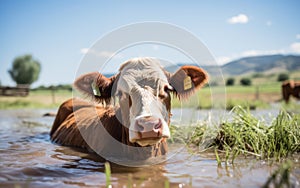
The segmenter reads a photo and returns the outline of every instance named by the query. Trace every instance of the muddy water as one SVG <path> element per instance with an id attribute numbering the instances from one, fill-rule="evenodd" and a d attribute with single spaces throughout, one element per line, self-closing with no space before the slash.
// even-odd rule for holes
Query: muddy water
<path id="1" fill-rule="evenodd" d="M 50 142 L 48 134 L 54 117 L 40 117 L 46 111 L 6 110 L 0 112 L 0 187 L 105 187 L 106 182 L 104 171 L 104 163 L 99 157 L 66 147 L 55 145 Z M 140 168 L 123 167 L 112 163 L 112 175 L 111 179 L 112 187 L 164 187 L 167 180 L 170 184 L 170 187 L 259 187 L 264 184 L 267 179 L 279 164 L 262 161 L 258 161 L 251 158 L 246 159 L 244 158 L 237 159 L 233 165 L 227 165 L 218 166 L 213 153 L 203 153 L 199 155 L 191 155 L 184 149 L 177 154 L 161 164 Z M 299 187 L 300 172 L 299 155 L 293 157 L 294 165 L 291 176 L 291 180 L 296 187 Z M 175 146 L 170 146 L 171 150 Z"/>

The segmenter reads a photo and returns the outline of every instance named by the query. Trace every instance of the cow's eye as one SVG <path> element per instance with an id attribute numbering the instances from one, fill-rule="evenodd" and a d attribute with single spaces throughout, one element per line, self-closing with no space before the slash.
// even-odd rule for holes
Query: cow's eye
<path id="1" fill-rule="evenodd" d="M 166 85 L 165 87 L 164 85 L 163 91 L 162 89 L 159 95 L 159 97 L 163 99 L 168 97 L 170 92 L 174 89 L 170 86 Z"/>
<path id="2" fill-rule="evenodd" d="M 129 107 L 133 106 L 132 105 L 132 101 L 130 95 L 129 97 Z"/>
<path id="3" fill-rule="evenodd" d="M 117 97 L 121 97 L 123 93 L 121 91 L 117 91 L 116 94 Z"/>
<path id="4" fill-rule="evenodd" d="M 175 89 L 171 86 L 169 85 L 165 85 L 167 86 L 164 86 L 164 91 L 168 93 L 174 90 Z"/>

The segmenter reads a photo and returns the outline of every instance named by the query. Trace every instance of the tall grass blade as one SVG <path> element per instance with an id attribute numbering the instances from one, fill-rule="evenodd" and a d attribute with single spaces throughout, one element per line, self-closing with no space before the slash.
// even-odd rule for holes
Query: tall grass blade
<path id="1" fill-rule="evenodd" d="M 110 165 L 107 161 L 105 164 L 105 168 L 106 182 L 106 187 L 111 187 L 111 170 Z"/>

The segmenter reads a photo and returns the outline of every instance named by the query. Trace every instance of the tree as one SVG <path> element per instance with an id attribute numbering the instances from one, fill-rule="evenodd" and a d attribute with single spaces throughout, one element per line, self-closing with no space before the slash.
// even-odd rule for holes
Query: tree
<path id="1" fill-rule="evenodd" d="M 286 73 L 282 73 L 278 75 L 277 81 L 281 82 L 289 79 L 289 75 Z"/>
<path id="2" fill-rule="evenodd" d="M 27 84 L 29 85 L 38 80 L 39 75 L 41 68 L 41 67 L 40 63 L 36 60 L 32 58 L 32 55 L 23 55 L 25 56 L 20 56 L 14 59 L 13 64 L 11 70 L 8 70 L 9 73 L 12 79 L 18 84 Z"/>
<path id="3" fill-rule="evenodd" d="M 233 86 L 235 82 L 235 79 L 233 78 L 228 78 L 226 82 L 226 86 Z"/>
<path id="4" fill-rule="evenodd" d="M 247 78 L 243 78 L 240 80 L 240 84 L 244 86 L 250 86 L 252 84 L 251 79 Z"/>

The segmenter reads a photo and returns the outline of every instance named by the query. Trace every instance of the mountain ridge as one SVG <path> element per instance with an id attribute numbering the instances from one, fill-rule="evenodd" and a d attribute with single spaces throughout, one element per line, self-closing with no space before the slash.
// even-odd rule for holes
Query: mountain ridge
<path id="1" fill-rule="evenodd" d="M 260 56 L 246 57 L 235 60 L 221 66 L 222 70 L 224 74 L 237 75 L 241 75 L 251 73 L 264 73 L 273 72 L 270 70 L 275 70 L 279 71 L 283 72 L 295 70 L 300 70 L 300 56 L 294 55 L 283 55 L 278 54 L 274 55 L 266 55 Z"/>
<path id="2" fill-rule="evenodd" d="M 229 62 L 225 64 L 220 66 L 214 65 L 213 66 L 209 65 L 204 65 L 200 67 L 205 70 L 211 75 L 220 75 L 220 73 L 226 76 L 236 76 L 249 74 L 254 73 L 263 73 L 267 74 L 284 72 L 295 71 L 300 70 L 300 55 L 286 55 L 276 54 L 274 55 L 267 55 L 253 56 L 245 57 L 235 60 Z M 170 66 L 164 68 L 170 72 L 175 72 L 180 66 L 187 65 L 191 65 L 200 66 L 194 63 L 180 62 L 175 65 Z M 114 74 L 104 74 L 109 77 Z"/>
<path id="3" fill-rule="evenodd" d="M 221 73 L 224 75 L 236 76 L 249 74 L 254 73 L 263 73 L 267 74 L 283 72 L 295 71 L 300 70 L 300 56 L 294 55 L 285 55 L 277 54 L 275 55 L 267 55 L 255 56 L 245 57 L 235 60 L 229 62 L 225 64 L 220 66 L 214 65 L 213 66 L 209 65 L 204 65 L 200 67 L 205 70 L 211 75 L 217 75 Z M 176 67 L 188 64 L 193 65 L 200 66 L 193 63 L 179 63 L 172 68 L 168 67 L 165 69 L 172 70 Z"/>

